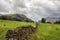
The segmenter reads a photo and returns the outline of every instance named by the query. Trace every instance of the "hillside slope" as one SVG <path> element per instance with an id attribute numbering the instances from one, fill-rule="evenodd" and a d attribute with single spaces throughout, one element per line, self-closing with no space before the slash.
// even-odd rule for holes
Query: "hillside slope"
<path id="1" fill-rule="evenodd" d="M 60 40 L 60 24 L 47 24 L 39 23 L 39 26 L 36 32 L 40 37 L 40 39 L 35 38 L 37 39 L 35 40 Z M 35 24 L 31 22 L 24 22 L 12 21 L 4 20 L 0 20 L 0 40 L 4 40 L 5 35 L 8 29 L 13 29 L 17 27 L 22 26 L 30 25 L 35 26 Z"/>
<path id="2" fill-rule="evenodd" d="M 34 21 L 32 20 L 23 14 L 8 14 L 6 15 L 0 15 L 0 19 L 5 20 L 12 20 L 21 21 L 32 22 Z"/>

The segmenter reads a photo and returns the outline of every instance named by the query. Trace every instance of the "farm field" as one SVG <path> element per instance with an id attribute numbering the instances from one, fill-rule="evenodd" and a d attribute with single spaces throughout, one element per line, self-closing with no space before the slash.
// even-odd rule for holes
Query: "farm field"
<path id="1" fill-rule="evenodd" d="M 40 39 L 35 38 L 37 39 L 35 40 L 60 40 L 60 24 L 53 24 L 43 23 L 39 23 L 38 28 L 36 31 L 36 34 L 38 34 L 40 38 Z M 14 21 L 4 20 L 0 20 L 0 40 L 5 40 L 5 35 L 8 29 L 13 29 L 17 27 L 22 26 L 30 25 L 35 26 L 35 23 L 31 22 L 26 22 Z M 32 38 L 32 40 L 33 40 L 33 39 Z"/>

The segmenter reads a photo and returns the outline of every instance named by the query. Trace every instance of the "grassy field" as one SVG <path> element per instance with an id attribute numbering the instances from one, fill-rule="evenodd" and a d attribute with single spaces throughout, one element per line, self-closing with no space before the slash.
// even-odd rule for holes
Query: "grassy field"
<path id="1" fill-rule="evenodd" d="M 35 39 L 38 40 L 60 40 L 60 24 L 50 24 L 44 23 L 46 24 L 42 23 L 39 23 L 39 26 L 36 32 L 40 37 L 40 39 Z M 13 21 L 4 20 L 0 20 L 0 40 L 5 40 L 5 35 L 7 30 L 9 29 L 13 29 L 17 27 L 22 26 L 30 25 L 35 26 L 35 24 L 31 22 L 25 22 Z"/>

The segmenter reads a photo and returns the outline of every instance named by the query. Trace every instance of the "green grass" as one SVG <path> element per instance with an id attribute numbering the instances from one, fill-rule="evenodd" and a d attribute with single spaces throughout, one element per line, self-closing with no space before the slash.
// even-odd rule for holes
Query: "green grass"
<path id="1" fill-rule="evenodd" d="M 39 40 L 60 40 L 60 24 L 47 24 L 47 23 L 39 23 L 39 26 L 36 32 L 40 36 L 40 39 Z M 31 22 L 8 21 L 8 20 L 0 20 L 0 40 L 5 40 L 5 35 L 8 29 L 13 29 L 20 26 L 25 26 L 25 25 L 32 25 L 32 26 L 35 26 L 35 24 Z M 33 38 L 32 38 L 33 39 Z M 37 40 L 38 40 L 38 39 Z"/>
<path id="2" fill-rule="evenodd" d="M 60 40 L 60 24 L 40 24 L 38 30 L 37 31 L 39 35 L 40 35 L 42 40 Z"/>

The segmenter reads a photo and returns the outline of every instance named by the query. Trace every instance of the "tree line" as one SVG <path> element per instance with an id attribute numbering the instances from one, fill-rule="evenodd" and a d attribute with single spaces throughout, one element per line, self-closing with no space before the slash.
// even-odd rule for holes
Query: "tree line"
<path id="1" fill-rule="evenodd" d="M 50 22 L 46 22 L 46 20 L 47 19 L 43 18 L 41 19 L 41 23 L 52 23 Z M 60 20 L 55 22 L 53 23 L 55 24 L 60 24 Z"/>

